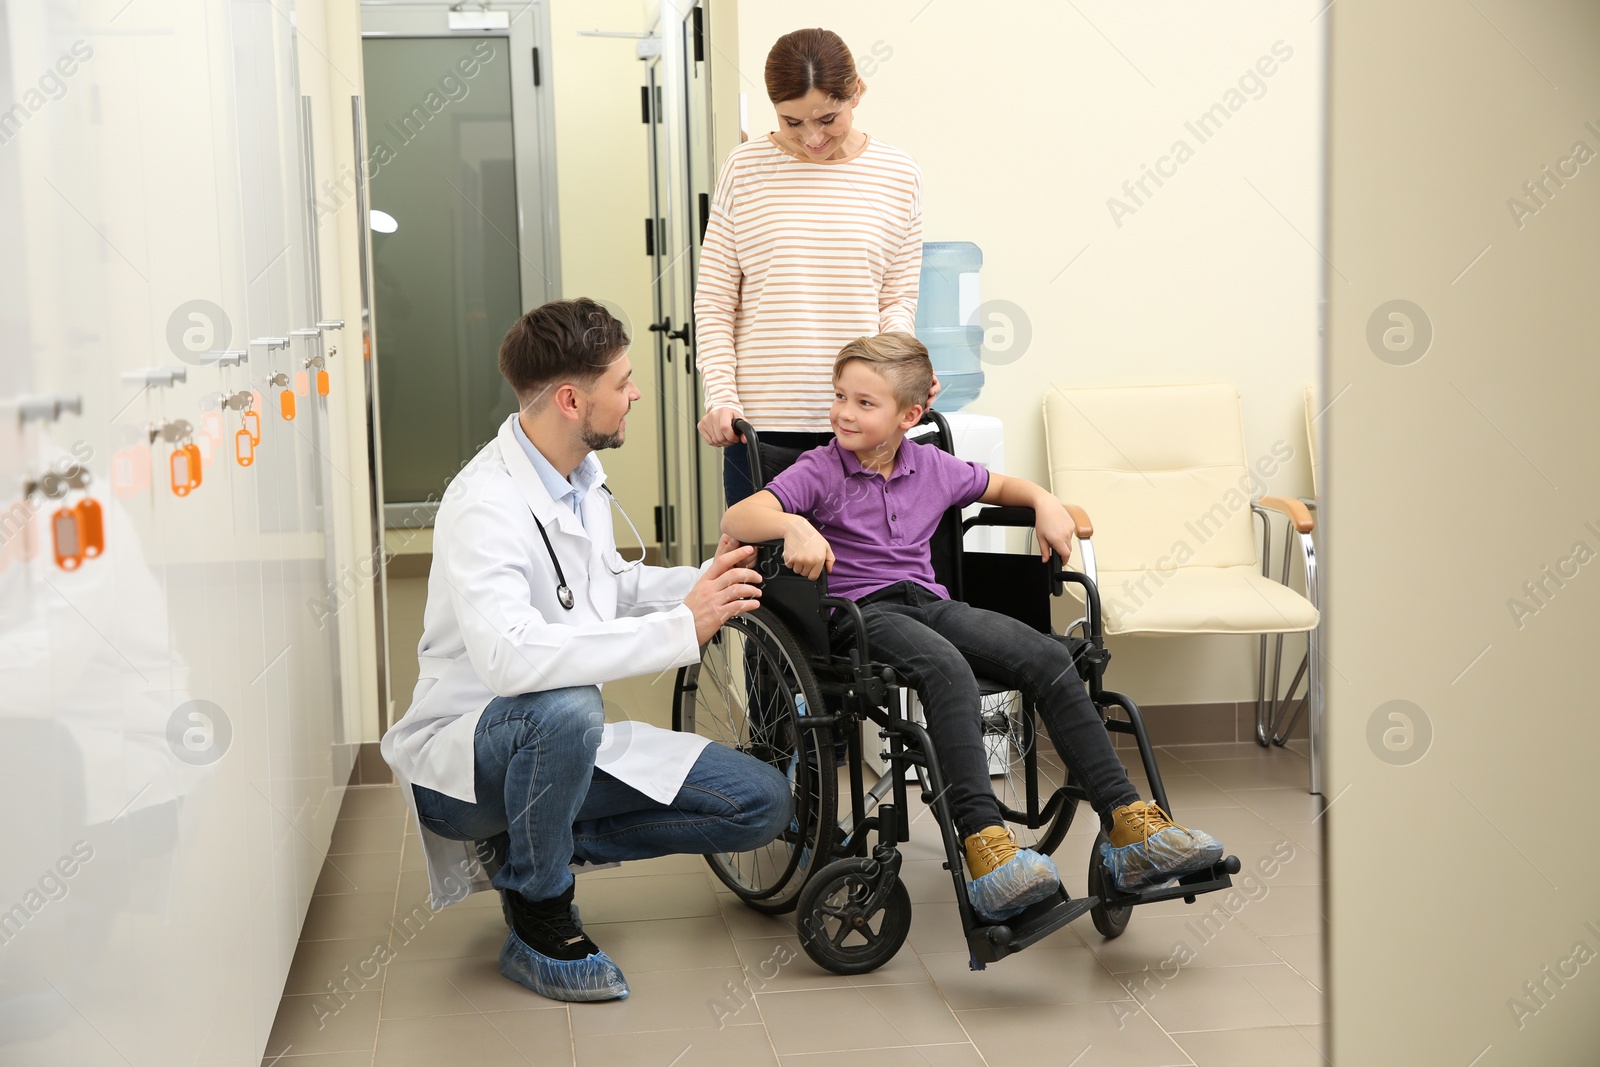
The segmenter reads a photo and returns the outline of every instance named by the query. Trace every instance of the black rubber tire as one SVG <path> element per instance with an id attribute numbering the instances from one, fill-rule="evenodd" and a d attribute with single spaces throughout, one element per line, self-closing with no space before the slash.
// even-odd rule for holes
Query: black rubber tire
<path id="1" fill-rule="evenodd" d="M 1024 708 L 1021 694 L 1013 694 L 1009 708 L 986 709 L 982 716 L 985 751 L 1002 746 L 1007 758 L 1006 774 L 990 779 L 1019 847 L 1028 848 L 1048 857 L 1057 848 L 1068 832 L 1078 805 L 1077 797 L 1065 797 L 1052 818 L 1037 828 L 1029 828 L 1022 819 L 1026 803 L 1024 756 L 1029 747 L 1045 742 L 1037 762 L 1040 791 L 1039 803 L 1046 803 L 1057 787 L 1070 781 L 1070 774 L 1054 767 L 1057 758 L 1053 745 L 1049 745 L 1036 714 L 1029 708 Z M 995 702 L 995 696 L 984 697 L 985 706 Z"/>
<path id="2" fill-rule="evenodd" d="M 1125 931 L 1133 910 L 1132 906 L 1112 908 L 1100 903 L 1091 908 L 1090 913 L 1094 928 L 1107 939 L 1114 939 Z M 1095 838 L 1089 863 L 1087 881 L 1087 894 L 1104 900 L 1107 892 L 1111 890 L 1110 879 L 1105 870 L 1101 859 L 1100 846 L 1107 841 L 1103 830 Z"/>
<path id="3" fill-rule="evenodd" d="M 799 896 L 797 930 L 802 948 L 816 964 L 839 976 L 872 972 L 891 960 L 903 944 L 910 929 L 912 906 L 905 885 L 898 877 L 879 907 L 867 913 L 860 906 L 871 894 L 873 880 L 879 872 L 879 865 L 871 858 L 850 858 L 827 864 L 809 880 Z"/>
<path id="4" fill-rule="evenodd" d="M 677 731 L 694 732 L 763 760 L 789 777 L 794 786 L 796 817 L 791 829 L 770 844 L 749 852 L 706 855 L 708 864 L 720 880 L 753 909 L 770 915 L 792 911 L 807 878 L 830 857 L 838 821 L 836 776 L 831 731 L 802 728 L 795 695 L 803 697 L 806 708 L 822 713 L 823 697 L 805 655 L 790 632 L 765 608 L 732 617 L 702 649 L 701 663 L 680 669 L 674 694 L 673 725 Z M 756 698 L 760 726 L 753 731 L 750 722 L 751 688 L 749 679 L 734 692 L 735 671 L 753 669 L 770 683 Z"/>

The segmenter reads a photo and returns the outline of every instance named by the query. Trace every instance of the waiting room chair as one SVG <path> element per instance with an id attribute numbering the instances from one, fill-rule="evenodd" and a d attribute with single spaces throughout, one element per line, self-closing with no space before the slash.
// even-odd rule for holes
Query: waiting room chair
<path id="1" fill-rule="evenodd" d="M 1082 568 L 1099 586 L 1106 634 L 1236 634 L 1261 636 L 1257 691 L 1258 734 L 1264 729 L 1267 713 L 1264 655 L 1268 634 L 1307 632 L 1311 793 L 1320 793 L 1322 698 L 1311 512 L 1301 500 L 1254 493 L 1274 457 L 1261 457 L 1252 469 L 1245 450 L 1240 400 L 1234 384 L 1213 384 L 1054 390 L 1045 399 L 1046 438 L 1052 493 L 1081 506 L 1093 521 L 1092 537 L 1080 539 Z M 1308 597 L 1269 577 L 1270 511 L 1285 515 L 1300 541 L 1308 582 Z M 1258 552 L 1254 518 L 1263 518 L 1262 550 Z"/>

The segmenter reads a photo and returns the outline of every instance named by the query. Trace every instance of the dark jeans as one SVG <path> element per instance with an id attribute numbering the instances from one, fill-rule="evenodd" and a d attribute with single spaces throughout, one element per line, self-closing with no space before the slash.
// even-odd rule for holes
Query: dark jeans
<path id="1" fill-rule="evenodd" d="M 1010 617 L 946 599 L 913 582 L 905 581 L 859 600 L 873 660 L 893 667 L 903 681 L 919 693 L 961 838 L 1004 821 L 990 783 L 979 712 L 980 700 L 974 672 L 1021 692 L 1036 708 L 1057 750 L 1104 822 L 1111 811 L 1140 798 L 1113 749 L 1110 738 L 1064 644 Z M 834 650 L 847 655 L 856 629 L 846 612 L 835 612 L 831 626 Z"/>
<path id="2" fill-rule="evenodd" d="M 822 433 L 762 431 L 757 426 L 756 431 L 761 444 L 762 485 L 789 467 L 804 452 L 831 442 L 834 436 L 830 431 Z M 748 460 L 747 446 L 743 441 L 724 448 L 724 482 L 727 507 L 731 507 L 755 492 Z"/>
<path id="3" fill-rule="evenodd" d="M 543 900 L 561 894 L 573 881 L 568 865 L 575 858 L 598 864 L 682 853 L 699 854 L 749 851 L 774 839 L 792 820 L 792 796 L 785 776 L 755 758 L 714 743 L 703 751 L 671 804 L 656 801 L 593 766 L 603 723 L 602 697 L 594 685 L 497 698 L 481 714 L 474 740 L 476 803 L 468 803 L 421 786 L 413 786 L 419 821 L 431 831 L 451 839 L 489 841 L 501 865 L 493 877 L 495 888 L 518 892 L 528 900 Z"/>

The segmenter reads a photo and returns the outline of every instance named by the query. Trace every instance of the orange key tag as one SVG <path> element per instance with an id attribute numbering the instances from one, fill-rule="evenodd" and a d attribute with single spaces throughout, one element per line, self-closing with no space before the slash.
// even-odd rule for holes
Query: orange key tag
<path id="1" fill-rule="evenodd" d="M 319 370 L 317 374 L 317 391 L 319 395 L 325 397 L 329 395 L 330 383 L 330 378 L 329 373 L 325 370 Z"/>
<path id="2" fill-rule="evenodd" d="M 253 410 L 246 410 L 242 416 L 243 429 L 250 437 L 253 450 L 260 442 L 260 420 L 259 413 Z"/>
<path id="3" fill-rule="evenodd" d="M 62 570 L 72 571 L 80 567 L 84 557 L 80 536 L 80 524 L 75 510 L 64 507 L 57 509 L 52 516 L 51 523 L 54 556 L 57 564 Z"/>
<path id="4" fill-rule="evenodd" d="M 170 470 L 172 491 L 179 497 L 185 497 L 201 484 L 201 473 L 202 463 L 197 445 L 190 443 L 175 448 L 170 459 Z"/>
<path id="5" fill-rule="evenodd" d="M 253 464 L 255 443 L 248 429 L 241 429 L 235 434 L 236 457 L 238 464 L 242 467 L 248 467 Z"/>
<path id="6" fill-rule="evenodd" d="M 296 402 L 294 392 L 285 388 L 280 394 L 280 410 L 283 418 L 287 421 L 293 421 L 296 413 Z"/>
<path id="7" fill-rule="evenodd" d="M 309 395 L 310 387 L 309 376 L 306 371 L 301 371 L 296 373 L 295 378 L 294 391 L 301 396 Z"/>
<path id="8" fill-rule="evenodd" d="M 220 411 L 209 411 L 204 414 L 203 421 L 203 433 L 210 439 L 212 444 L 220 443 L 223 431 Z"/>
<path id="9" fill-rule="evenodd" d="M 101 555 L 104 549 L 104 532 L 102 508 L 98 501 L 86 496 L 74 507 L 78 520 L 78 534 L 82 549 L 82 555 L 86 558 L 95 558 Z"/>

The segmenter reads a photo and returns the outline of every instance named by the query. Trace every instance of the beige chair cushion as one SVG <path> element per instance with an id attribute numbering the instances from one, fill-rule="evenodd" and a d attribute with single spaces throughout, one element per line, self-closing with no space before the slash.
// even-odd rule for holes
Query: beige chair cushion
<path id="1" fill-rule="evenodd" d="M 1304 596 L 1260 574 L 1257 568 L 1245 566 L 1224 568 L 1180 567 L 1165 575 L 1154 570 L 1137 572 L 1099 570 L 1103 627 L 1107 633 L 1193 634 L 1198 633 L 1243 634 L 1309 631 L 1317 625 L 1318 612 Z"/>
<path id="2" fill-rule="evenodd" d="M 1303 596 L 1260 575 L 1252 500 L 1265 492 L 1265 482 L 1247 463 L 1238 390 L 1230 383 L 1192 385 L 1053 390 L 1045 398 L 1045 420 L 1051 487 L 1057 498 L 1083 506 L 1094 525 L 1093 545 L 1099 571 L 1106 630 L 1111 633 L 1250 633 L 1309 630 L 1316 625 L 1317 611 Z"/>

